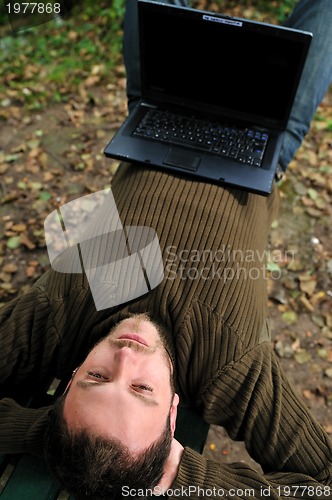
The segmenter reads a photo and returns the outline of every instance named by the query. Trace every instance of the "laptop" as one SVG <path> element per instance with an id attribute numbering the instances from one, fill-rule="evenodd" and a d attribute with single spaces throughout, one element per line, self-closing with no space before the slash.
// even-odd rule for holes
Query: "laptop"
<path id="1" fill-rule="evenodd" d="M 124 161 L 136 162 L 185 175 L 240 188 L 266 196 L 271 192 L 283 137 L 312 37 L 311 33 L 219 14 L 144 0 L 138 0 L 138 8 L 142 98 L 104 150 L 105 156 Z"/>

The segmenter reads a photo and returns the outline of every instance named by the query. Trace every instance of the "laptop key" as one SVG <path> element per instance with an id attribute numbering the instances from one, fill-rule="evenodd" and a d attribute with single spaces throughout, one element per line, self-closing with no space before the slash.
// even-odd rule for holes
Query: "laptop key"
<path id="1" fill-rule="evenodd" d="M 252 129 L 231 127 L 224 124 L 208 122 L 207 120 L 196 119 L 191 117 L 183 117 L 171 113 L 158 110 L 149 110 L 133 134 L 150 139 L 176 145 L 181 145 L 213 153 L 221 156 L 225 156 L 245 164 L 254 165 L 260 167 L 265 150 L 268 137 L 267 133 Z"/>
<path id="2" fill-rule="evenodd" d="M 207 144 L 204 142 L 193 142 L 187 139 L 184 139 L 180 137 L 173 137 L 166 141 L 172 143 L 170 144 L 181 145 L 188 145 L 195 148 L 200 149 L 207 151 L 211 150 L 211 144 Z"/>

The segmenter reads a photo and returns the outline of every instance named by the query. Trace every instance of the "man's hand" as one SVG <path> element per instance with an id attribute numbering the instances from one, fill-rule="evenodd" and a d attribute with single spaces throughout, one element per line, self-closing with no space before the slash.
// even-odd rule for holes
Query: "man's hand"
<path id="1" fill-rule="evenodd" d="M 181 459 L 184 449 L 182 445 L 174 438 L 173 438 L 171 447 L 171 451 L 164 468 L 164 473 L 160 481 L 156 487 L 156 493 L 160 493 L 161 490 L 165 490 L 169 489 L 172 485 L 176 477 Z"/>

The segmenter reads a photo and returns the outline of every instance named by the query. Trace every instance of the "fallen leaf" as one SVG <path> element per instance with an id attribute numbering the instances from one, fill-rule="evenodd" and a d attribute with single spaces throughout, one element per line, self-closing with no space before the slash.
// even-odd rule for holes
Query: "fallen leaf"
<path id="1" fill-rule="evenodd" d="M 308 400 L 313 400 L 315 397 L 315 395 L 313 391 L 309 389 L 308 390 L 304 390 L 303 393 L 302 393 L 304 397 Z"/>
<path id="2" fill-rule="evenodd" d="M 9 263 L 3 266 L 3 272 L 10 274 L 12 274 L 16 273 L 18 269 L 17 265 L 12 263 Z"/>
<path id="3" fill-rule="evenodd" d="M 27 277 L 29 278 L 33 277 L 36 271 L 36 267 L 34 266 L 29 266 L 27 267 L 25 272 Z"/>
<path id="4" fill-rule="evenodd" d="M 47 191 L 42 191 L 39 195 L 39 199 L 43 201 L 47 201 L 52 198 L 52 195 Z"/>
<path id="5" fill-rule="evenodd" d="M 305 280 L 301 280 L 301 276 L 300 279 L 300 287 L 301 291 L 305 293 L 310 296 L 312 296 L 315 290 L 317 283 L 318 282 L 314 279 Z"/>
<path id="6" fill-rule="evenodd" d="M 311 200 L 316 201 L 318 198 L 319 194 L 318 194 L 317 190 L 313 189 L 314 188 L 309 188 L 307 191 L 308 194 Z"/>
<path id="7" fill-rule="evenodd" d="M 329 368 L 325 370 L 324 373 L 327 377 L 332 379 L 332 368 Z"/>
<path id="8" fill-rule="evenodd" d="M 7 247 L 12 250 L 17 248 L 20 246 L 21 242 L 20 237 L 18 236 L 11 236 L 7 241 Z"/>
<path id="9" fill-rule="evenodd" d="M 309 215 L 314 218 L 320 218 L 322 214 L 321 211 L 313 207 L 308 207 L 306 210 Z"/>
<path id="10" fill-rule="evenodd" d="M 22 223 L 17 223 L 19 224 L 14 224 L 11 228 L 13 231 L 18 232 L 22 232 L 26 230 L 27 228 L 26 224 Z"/>
<path id="11" fill-rule="evenodd" d="M 297 313 L 294 311 L 285 311 L 287 312 L 283 313 L 282 317 L 284 321 L 290 324 L 293 324 L 297 322 L 298 318 Z"/>
<path id="12" fill-rule="evenodd" d="M 311 355 L 308 351 L 304 349 L 299 349 L 294 355 L 294 357 L 297 363 L 302 364 L 308 363 L 311 359 Z"/>
<path id="13" fill-rule="evenodd" d="M 328 351 L 325 349 L 320 349 L 317 351 L 317 355 L 322 359 L 326 359 L 328 355 Z"/>
<path id="14" fill-rule="evenodd" d="M 324 316 L 317 314 L 313 314 L 311 318 L 314 323 L 320 328 L 323 328 L 325 324 L 325 321 Z"/>
<path id="15" fill-rule="evenodd" d="M 304 306 L 306 310 L 310 312 L 314 312 L 315 308 L 310 302 L 306 296 L 302 295 L 301 294 L 300 300 L 299 298 L 300 303 Z"/>
<path id="16" fill-rule="evenodd" d="M 25 233 L 21 233 L 20 237 L 19 235 L 19 240 L 21 244 L 25 246 L 30 250 L 34 249 L 35 248 L 35 244 L 33 243 Z"/>

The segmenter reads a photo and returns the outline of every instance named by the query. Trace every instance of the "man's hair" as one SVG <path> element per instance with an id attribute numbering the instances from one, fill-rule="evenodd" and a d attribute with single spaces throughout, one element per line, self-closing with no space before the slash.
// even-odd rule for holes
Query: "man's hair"
<path id="1" fill-rule="evenodd" d="M 160 438 L 146 450 L 135 456 L 117 439 L 96 436 L 84 429 L 71 431 L 68 426 L 63 415 L 65 396 L 61 396 L 50 411 L 45 440 L 45 458 L 52 473 L 66 491 L 80 500 L 115 500 L 123 498 L 123 487 L 126 487 L 126 491 L 151 490 L 157 485 L 163 474 L 164 465 L 170 453 L 172 438 L 170 427 L 170 417 L 168 416 L 165 429 Z"/>

